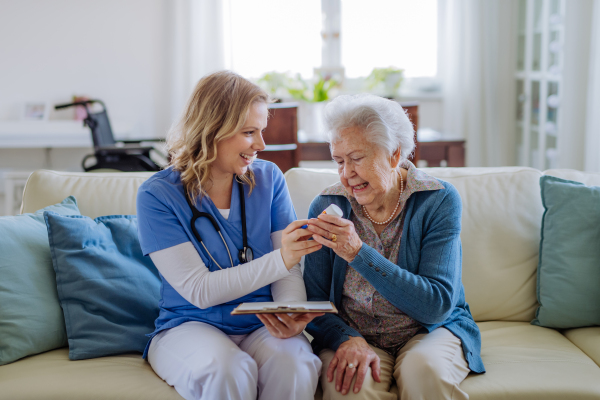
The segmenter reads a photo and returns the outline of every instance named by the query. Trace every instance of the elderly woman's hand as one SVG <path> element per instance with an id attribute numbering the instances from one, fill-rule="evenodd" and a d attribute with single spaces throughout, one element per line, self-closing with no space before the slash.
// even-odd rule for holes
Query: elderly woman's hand
<path id="1" fill-rule="evenodd" d="M 362 247 L 362 242 L 355 230 L 354 224 L 350 221 L 333 215 L 322 214 L 315 218 L 308 220 L 308 230 L 313 233 L 313 240 L 320 244 L 330 248 L 339 256 L 348 262 L 352 262 Z"/>
<path id="2" fill-rule="evenodd" d="M 376 382 L 380 382 L 380 359 L 367 343 L 362 337 L 351 337 L 348 341 L 344 342 L 340 345 L 328 367 L 327 372 L 327 378 L 330 383 L 333 379 L 334 375 L 334 371 L 336 371 L 335 377 L 336 381 L 335 388 L 344 395 L 349 391 L 352 380 L 355 374 L 357 375 L 353 390 L 357 394 L 360 390 L 370 366 L 373 378 Z M 348 366 L 352 363 L 352 368 Z"/>

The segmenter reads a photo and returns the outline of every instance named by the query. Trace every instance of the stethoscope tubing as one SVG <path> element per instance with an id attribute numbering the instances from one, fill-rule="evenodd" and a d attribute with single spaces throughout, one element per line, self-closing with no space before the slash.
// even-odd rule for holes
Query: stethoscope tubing
<path id="1" fill-rule="evenodd" d="M 184 188 L 184 195 L 193 215 L 190 223 L 192 232 L 197 240 L 202 246 L 211 259 L 221 271 L 223 269 L 210 252 L 203 242 L 200 235 L 195 226 L 195 223 L 198 218 L 205 217 L 210 221 L 214 228 L 221 238 L 229 256 L 231 267 L 234 267 L 230 250 L 221 232 L 221 230 L 217 222 L 211 214 L 199 211 L 192 203 Z M 247 237 L 245 215 L 245 203 L 243 187 L 242 183 L 236 180 L 239 188 L 240 196 L 240 202 L 242 218 L 243 244 L 243 249 L 239 251 L 238 256 L 241 264 L 243 263 L 251 261 L 253 257 L 253 252 L 251 248 L 247 243 Z"/>

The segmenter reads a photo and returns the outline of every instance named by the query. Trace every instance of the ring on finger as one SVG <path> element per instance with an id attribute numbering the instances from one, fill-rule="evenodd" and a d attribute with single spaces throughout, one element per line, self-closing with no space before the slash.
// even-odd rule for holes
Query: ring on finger
<path id="1" fill-rule="evenodd" d="M 349 363 L 347 366 L 347 368 L 352 369 L 356 368 L 354 367 L 356 366 L 352 363 Z"/>
<path id="2" fill-rule="evenodd" d="M 332 242 L 336 242 L 337 240 L 337 235 L 333 233 L 332 232 L 332 236 L 331 240 Z"/>

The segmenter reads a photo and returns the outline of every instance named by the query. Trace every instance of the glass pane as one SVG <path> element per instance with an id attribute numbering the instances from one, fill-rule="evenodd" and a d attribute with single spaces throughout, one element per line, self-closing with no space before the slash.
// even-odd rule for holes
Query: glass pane
<path id="1" fill-rule="evenodd" d="M 539 148 L 539 134 L 537 126 L 532 126 L 530 132 L 530 166 L 534 168 L 541 168 L 538 166 Z"/>
<path id="2" fill-rule="evenodd" d="M 523 141 L 524 140 L 523 133 L 523 124 L 522 122 L 518 122 L 516 128 L 517 136 L 516 134 L 517 144 L 517 164 L 520 165 L 524 165 L 525 161 L 525 157 Z"/>
<path id="3" fill-rule="evenodd" d="M 546 169 L 557 168 L 557 164 L 558 165 L 556 144 L 557 140 L 556 136 L 549 136 L 549 134 L 546 138 L 545 164 L 544 168 Z"/>
<path id="4" fill-rule="evenodd" d="M 517 70 L 521 71 L 525 69 L 525 35 L 523 34 L 524 35 L 519 34 L 518 39 L 517 60 Z"/>
<path id="5" fill-rule="evenodd" d="M 537 126 L 539 122 L 539 111 L 540 89 L 540 85 L 539 81 L 532 81 L 531 94 L 531 125 Z"/>
<path id="6" fill-rule="evenodd" d="M 321 5 L 319 0 L 290 0 L 286 1 L 274 0 L 230 0 L 231 69 L 247 78 L 258 78 L 266 72 L 272 71 L 300 73 L 305 77 L 312 77 L 314 67 L 319 67 L 321 63 L 321 32 L 322 26 Z"/>
<path id="7" fill-rule="evenodd" d="M 346 72 L 346 77 L 353 78 L 368 76 L 374 68 L 384 68 L 392 66 L 403 69 L 406 77 L 426 77 L 435 76 L 437 72 L 437 37 L 438 33 L 437 0 L 371 0 L 366 8 L 363 0 L 343 0 L 341 8 L 341 60 Z M 281 36 L 287 36 L 284 29 Z M 277 0 L 283 3 L 287 1 Z"/>
<path id="8" fill-rule="evenodd" d="M 541 32 L 542 28 L 541 23 L 542 25 L 542 0 L 535 0 L 534 7 L 534 32 L 538 33 Z"/>
<path id="9" fill-rule="evenodd" d="M 533 51 L 532 66 L 532 70 L 537 71 L 539 71 L 541 66 L 541 33 L 535 33 L 533 37 Z"/>
<path id="10" fill-rule="evenodd" d="M 523 121 L 524 105 L 526 98 L 526 96 L 524 92 L 524 85 L 523 80 L 517 80 L 517 86 L 516 90 L 517 100 L 516 102 L 517 106 L 517 120 L 519 121 Z"/>
<path id="11" fill-rule="evenodd" d="M 556 47 L 559 42 L 559 31 L 551 31 L 549 37 L 549 46 L 550 52 L 549 50 L 548 65 L 548 71 L 553 74 L 560 74 L 559 55 L 559 51 L 552 51 L 553 48 Z"/>
<path id="12" fill-rule="evenodd" d="M 560 13 L 560 0 L 551 0 L 550 3 L 550 16 L 555 15 L 559 15 Z M 552 22 L 552 18 L 551 16 L 551 20 Z"/>
<path id="13" fill-rule="evenodd" d="M 521 34 L 525 34 L 526 26 L 526 18 L 527 0 L 519 0 L 518 15 L 518 33 Z"/>
<path id="14" fill-rule="evenodd" d="M 548 93 L 547 104 L 547 112 L 546 133 L 550 135 L 557 135 L 557 117 L 558 95 L 558 82 L 549 82 L 547 89 Z"/>

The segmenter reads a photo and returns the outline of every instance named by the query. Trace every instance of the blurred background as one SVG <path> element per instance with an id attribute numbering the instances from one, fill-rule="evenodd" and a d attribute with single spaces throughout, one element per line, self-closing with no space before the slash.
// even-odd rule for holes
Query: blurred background
<path id="1" fill-rule="evenodd" d="M 83 158 L 94 151 L 90 130 L 82 126 L 82 110 L 73 107 L 55 111 L 54 105 L 85 99 L 101 99 L 106 106 L 115 140 L 163 139 L 183 108 L 196 82 L 205 74 L 228 68 L 258 83 L 282 102 L 280 109 L 292 108 L 293 138 L 277 142 L 276 132 L 271 132 L 275 144 L 292 145 L 295 165 L 330 168 L 320 122 L 323 106 L 336 95 L 369 92 L 399 101 L 408 111 L 418 129 L 418 166 L 528 166 L 540 169 L 567 168 L 600 172 L 600 0 L 276 0 L 0 0 L 0 214 L 11 214 L 28 173 L 39 168 L 78 171 Z"/>

